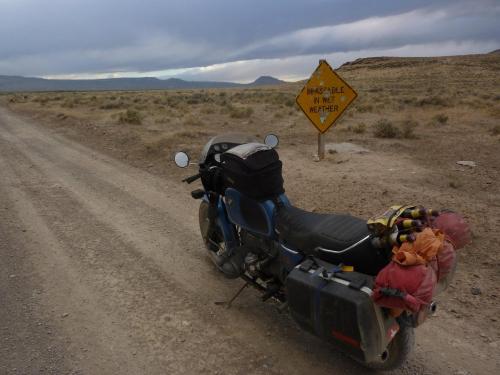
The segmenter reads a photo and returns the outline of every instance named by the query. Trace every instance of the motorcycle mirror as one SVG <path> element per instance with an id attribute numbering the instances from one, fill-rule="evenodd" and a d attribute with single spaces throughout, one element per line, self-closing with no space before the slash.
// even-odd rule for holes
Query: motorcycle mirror
<path id="1" fill-rule="evenodd" d="M 221 161 L 221 155 L 222 154 L 218 153 L 214 155 L 214 158 L 216 162 L 220 163 Z"/>
<path id="2" fill-rule="evenodd" d="M 181 168 L 185 168 L 186 167 L 189 165 L 189 156 L 184 152 L 177 152 L 174 157 L 174 161 L 177 166 Z"/>
<path id="3" fill-rule="evenodd" d="M 279 138 L 274 134 L 267 134 L 265 138 L 264 143 L 268 146 L 272 148 L 274 148 L 278 146 L 279 142 Z"/>

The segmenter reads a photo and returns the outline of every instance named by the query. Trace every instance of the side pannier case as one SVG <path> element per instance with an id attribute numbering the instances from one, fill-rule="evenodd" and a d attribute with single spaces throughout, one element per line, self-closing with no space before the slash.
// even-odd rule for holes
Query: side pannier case
<path id="1" fill-rule="evenodd" d="M 315 258 L 308 258 L 293 269 L 288 276 L 285 283 L 288 303 L 291 314 L 295 321 L 304 329 L 323 338 L 348 354 L 359 360 L 366 362 L 376 361 L 382 354 L 390 341 L 398 331 L 399 326 L 395 319 L 389 316 L 378 306 L 374 304 L 371 297 L 374 280 L 371 276 L 355 272 L 342 272 L 339 267 Z"/>
<path id="2" fill-rule="evenodd" d="M 223 171 L 224 188 L 234 188 L 246 196 L 252 199 L 259 200 L 269 199 L 284 193 L 282 171 L 282 164 L 276 151 L 272 148 L 264 144 L 256 143 L 247 143 L 235 147 L 227 151 L 221 155 L 221 160 Z"/>

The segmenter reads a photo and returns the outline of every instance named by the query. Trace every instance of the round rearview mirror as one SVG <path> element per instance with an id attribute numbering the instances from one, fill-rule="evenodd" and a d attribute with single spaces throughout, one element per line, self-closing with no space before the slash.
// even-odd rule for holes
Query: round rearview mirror
<path id="1" fill-rule="evenodd" d="M 178 167 L 183 168 L 187 167 L 189 164 L 189 156 L 184 152 L 177 152 L 174 157 L 174 159 L 175 163 Z"/>
<path id="2" fill-rule="evenodd" d="M 272 148 L 274 148 L 278 146 L 279 142 L 279 140 L 277 136 L 273 134 L 267 134 L 265 138 L 264 143 L 268 146 Z"/>

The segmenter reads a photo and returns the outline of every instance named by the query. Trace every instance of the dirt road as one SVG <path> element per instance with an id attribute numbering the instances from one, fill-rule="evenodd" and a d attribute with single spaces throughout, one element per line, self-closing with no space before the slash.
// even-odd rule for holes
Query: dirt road
<path id="1" fill-rule="evenodd" d="M 12 115 L 0 108 L 0 373 L 119 374 L 361 374 L 367 371 L 313 337 L 298 330 L 287 315 L 280 315 L 272 304 L 261 303 L 256 292 L 247 290 L 229 311 L 214 303 L 229 299 L 242 282 L 226 280 L 216 273 L 205 256 L 197 228 L 197 202 L 190 199 L 187 188 L 174 181 L 156 177 Z M 453 373 L 458 374 L 493 372 L 498 364 L 494 358 L 457 339 L 438 322 L 431 321 L 418 332 L 418 344 L 414 355 L 399 374 Z"/>

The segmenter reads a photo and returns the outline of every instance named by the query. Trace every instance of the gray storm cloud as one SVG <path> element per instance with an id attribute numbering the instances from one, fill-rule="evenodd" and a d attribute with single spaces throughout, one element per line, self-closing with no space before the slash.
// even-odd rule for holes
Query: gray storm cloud
<path id="1" fill-rule="evenodd" d="M 332 0 L 284 1 L 172 0 L 166 1 L 110 0 L 106 1 L 88 0 L 0 0 L 0 74 L 39 75 L 82 75 L 89 74 L 163 71 L 173 69 L 195 68 L 184 72 L 184 76 L 196 78 L 218 74 L 220 79 L 234 79 L 233 69 L 243 72 L 275 66 L 277 61 L 290 68 L 291 72 L 280 75 L 297 75 L 295 66 L 318 55 L 344 57 L 357 56 L 361 53 L 403 51 L 410 53 L 413 46 L 423 53 L 435 55 L 435 50 L 446 45 L 448 53 L 477 52 L 500 45 L 500 7 L 496 1 L 483 0 L 469 1 L 450 1 Z M 215 65 L 211 70 L 196 68 Z M 246 79 L 241 75 L 234 80 Z M 422 46 L 429 46 L 427 52 Z M 234 61 L 244 61 L 238 65 Z"/>

